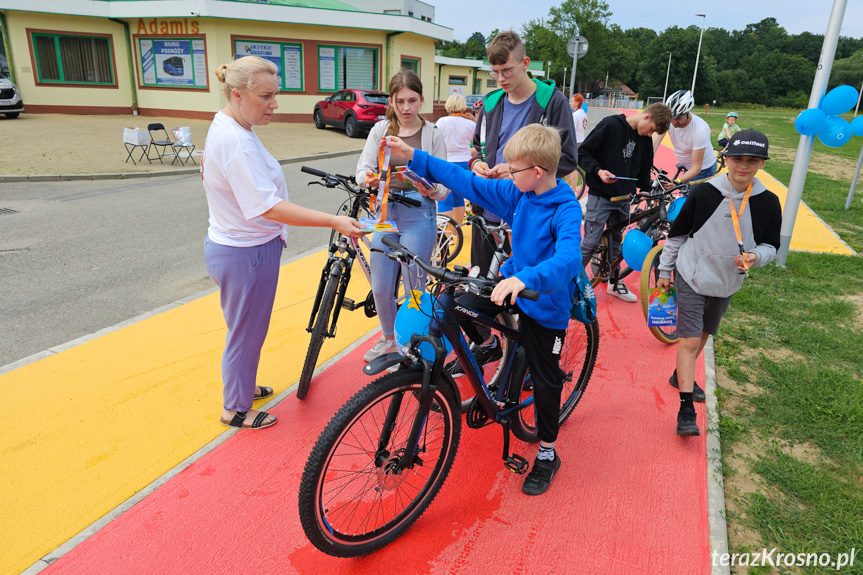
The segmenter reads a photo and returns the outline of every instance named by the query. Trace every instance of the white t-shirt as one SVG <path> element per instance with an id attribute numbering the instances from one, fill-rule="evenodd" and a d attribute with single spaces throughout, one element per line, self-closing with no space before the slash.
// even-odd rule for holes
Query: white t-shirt
<path id="1" fill-rule="evenodd" d="M 288 201 L 288 192 L 283 170 L 279 163 L 265 148 L 255 133 L 240 126 L 234 119 L 220 111 L 216 115 L 207 135 L 204 155 L 201 161 L 201 173 L 209 208 L 209 222 L 208 235 L 213 242 L 227 246 L 246 247 L 261 245 L 277 237 L 287 239 L 287 225 L 260 216 L 282 201 Z"/>
<path id="2" fill-rule="evenodd" d="M 585 138 L 585 132 L 588 122 L 587 115 L 583 108 L 579 108 L 573 112 L 573 119 L 576 132 L 576 140 L 578 144 L 582 143 Z"/>
<path id="3" fill-rule="evenodd" d="M 692 166 L 692 151 L 701 149 L 705 149 L 701 170 L 708 168 L 714 164 L 716 160 L 712 150 L 711 134 L 709 126 L 704 120 L 692 113 L 690 123 L 684 128 L 676 128 L 672 125 L 669 129 L 669 134 L 678 162 L 683 164 L 688 171 Z"/>
<path id="4" fill-rule="evenodd" d="M 444 135 L 446 144 L 447 154 L 447 161 L 452 162 L 468 162 L 471 158 L 470 151 L 475 130 L 476 124 L 472 121 L 462 116 L 446 116 L 439 119 L 435 125 Z"/>

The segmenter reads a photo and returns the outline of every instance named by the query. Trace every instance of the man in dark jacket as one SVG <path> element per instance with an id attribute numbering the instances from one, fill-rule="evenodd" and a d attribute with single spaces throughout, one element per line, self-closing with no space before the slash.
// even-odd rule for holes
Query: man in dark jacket
<path id="1" fill-rule="evenodd" d="M 655 103 L 642 112 L 626 116 L 622 114 L 604 118 L 589 134 L 579 148 L 579 164 L 585 172 L 585 180 L 589 190 L 581 251 L 584 266 L 588 264 L 606 225 L 613 226 L 628 218 L 630 207 L 629 195 L 636 193 L 636 187 L 646 191 L 650 186 L 650 171 L 653 161 L 653 143 L 651 137 L 653 133 L 666 133 L 671 119 L 670 109 L 665 104 Z M 614 266 L 608 279 L 607 293 L 627 302 L 636 302 L 637 298 L 619 278 L 619 266 Z M 613 234 L 610 248 L 612 260 L 617 259 L 621 250 L 622 232 Z"/>
<path id="2" fill-rule="evenodd" d="M 522 127 L 535 123 L 555 127 L 560 133 L 562 146 L 560 160 L 555 174 L 557 178 L 562 178 L 574 171 L 577 164 L 577 147 L 571 109 L 564 94 L 556 89 L 553 81 L 532 80 L 527 73 L 530 61 L 520 38 L 514 31 L 499 33 L 490 43 L 487 50 L 491 77 L 498 82 L 500 89 L 486 95 L 478 117 L 473 143 L 478 155 L 468 164 L 474 173 L 488 179 L 512 178 L 503 151 L 507 142 Z M 495 249 L 493 236 L 474 230 L 471 244 L 471 266 L 478 266 L 483 277 L 487 274 Z M 480 366 L 500 358 L 502 354 L 498 340 L 483 326 L 479 326 L 484 343 L 475 342 L 474 354 Z M 481 213 L 486 220 L 497 226 L 504 215 L 510 222 L 513 214 L 495 214 L 473 203 L 473 213 Z M 460 364 L 457 360 L 446 366 L 455 377 L 464 373 Z"/>

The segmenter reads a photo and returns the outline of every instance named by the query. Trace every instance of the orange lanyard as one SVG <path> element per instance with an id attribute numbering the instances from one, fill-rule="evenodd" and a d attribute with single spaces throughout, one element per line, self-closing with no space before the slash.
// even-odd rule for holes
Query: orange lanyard
<path id="1" fill-rule="evenodd" d="M 753 184 L 751 182 L 746 191 L 738 214 L 734 206 L 733 199 L 729 197 L 731 214 L 738 242 L 738 245 L 744 269 L 748 270 L 748 264 L 746 260 L 742 237 L 739 222 L 739 217 L 742 216 L 749 199 Z"/>
<path id="2" fill-rule="evenodd" d="M 378 192 L 380 196 L 380 205 L 375 194 L 371 194 L 371 204 L 372 212 L 375 213 L 380 207 L 380 216 L 378 220 L 379 223 L 386 220 L 387 210 L 387 203 L 389 190 L 390 176 L 390 170 L 389 166 L 391 153 L 391 149 L 385 145 L 386 139 L 382 138 L 379 146 L 378 163 L 380 178 L 378 188 Z"/>

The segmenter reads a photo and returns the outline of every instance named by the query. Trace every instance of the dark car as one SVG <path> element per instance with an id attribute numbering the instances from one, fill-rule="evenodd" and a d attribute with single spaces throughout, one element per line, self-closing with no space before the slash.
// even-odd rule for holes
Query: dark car
<path id="1" fill-rule="evenodd" d="M 388 95 L 384 93 L 362 90 L 344 89 L 315 104 L 313 115 L 315 126 L 319 129 L 324 129 L 328 124 L 345 130 L 347 137 L 356 138 L 369 131 L 374 124 L 385 118 L 386 110 L 388 103 Z"/>

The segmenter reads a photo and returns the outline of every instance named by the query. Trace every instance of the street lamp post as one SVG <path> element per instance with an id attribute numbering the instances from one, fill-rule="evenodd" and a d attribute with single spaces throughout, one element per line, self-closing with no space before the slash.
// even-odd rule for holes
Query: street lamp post
<path id="1" fill-rule="evenodd" d="M 694 90 L 697 72 L 698 64 L 700 57 L 700 52 L 704 29 L 706 18 L 706 14 L 696 14 L 696 17 L 703 17 L 702 26 L 697 53 L 695 64 L 695 69 L 694 69 L 692 85 L 691 90 L 690 90 L 694 97 Z"/>
<path id="2" fill-rule="evenodd" d="M 664 93 L 663 98 L 663 102 L 667 101 L 666 100 L 667 94 L 667 88 L 669 79 L 670 71 L 670 64 L 671 60 L 672 52 L 668 52 L 668 62 L 666 79 Z"/>

